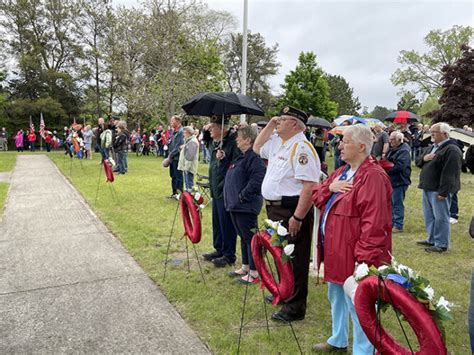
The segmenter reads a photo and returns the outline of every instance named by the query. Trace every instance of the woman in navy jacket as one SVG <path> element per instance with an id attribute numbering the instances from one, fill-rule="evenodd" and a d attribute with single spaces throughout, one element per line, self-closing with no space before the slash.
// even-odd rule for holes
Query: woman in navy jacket
<path id="1" fill-rule="evenodd" d="M 259 283 L 259 278 L 258 273 L 255 268 L 251 250 L 251 242 L 253 234 L 252 230 L 257 229 L 257 221 L 263 202 L 263 198 L 261 194 L 261 187 L 266 169 L 265 165 L 261 158 L 253 151 L 252 147 L 258 133 L 256 128 L 249 126 L 244 126 L 239 129 L 236 141 L 238 147 L 243 154 L 233 161 L 231 163 L 226 173 L 224 189 L 224 202 L 226 210 L 230 213 L 234 226 L 238 234 L 241 238 L 242 267 L 228 275 L 233 276 L 243 276 L 237 280 L 242 283 Z"/>

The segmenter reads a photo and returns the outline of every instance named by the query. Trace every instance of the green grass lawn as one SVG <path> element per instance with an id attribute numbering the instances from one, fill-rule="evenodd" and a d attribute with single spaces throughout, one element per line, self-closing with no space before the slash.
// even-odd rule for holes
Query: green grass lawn
<path id="1" fill-rule="evenodd" d="M 245 289 L 227 276 L 231 268 L 215 269 L 211 264 L 201 261 L 207 285 L 202 282 L 192 245 L 188 242 L 191 272 L 187 272 L 186 257 L 186 242 L 181 237 L 184 231 L 179 213 L 171 241 L 171 251 L 166 280 L 163 280 L 165 254 L 178 202 L 166 198 L 171 192 L 168 170 L 161 167 L 161 158 L 129 156 L 129 174 L 117 176 L 113 184 L 118 198 L 114 199 L 98 163 L 98 155 L 91 161 L 70 161 L 58 153 L 50 155 L 60 169 L 73 183 L 96 212 L 166 295 L 171 302 L 213 352 L 221 354 L 236 353 L 242 305 Z M 452 229 L 452 249 L 447 253 L 440 255 L 428 254 L 414 243 L 418 240 L 425 239 L 421 202 L 421 191 L 416 188 L 419 170 L 415 167 L 412 174 L 413 182 L 407 193 L 405 233 L 393 236 L 393 253 L 399 262 L 409 266 L 431 280 L 432 285 L 438 295 L 443 295 L 454 304 L 452 309 L 455 320 L 446 324 L 447 345 L 452 354 L 469 354 L 469 343 L 467 329 L 467 315 L 470 274 L 473 263 L 473 242 L 468 235 L 468 226 L 474 206 L 474 175 L 462 174 L 462 191 L 459 196 L 460 204 L 460 220 Z M 249 291 L 241 349 L 242 353 L 299 353 L 289 326 L 279 326 L 270 320 L 270 336 L 267 335 L 264 307 L 262 301 L 262 292 L 259 286 L 250 286 Z M 306 319 L 293 325 L 304 353 L 310 353 L 312 344 L 325 341 L 331 334 L 331 319 L 326 286 L 311 278 L 307 315 Z M 211 210 L 209 205 L 203 212 L 203 239 L 196 247 L 198 255 L 212 250 Z M 383 325 L 402 343 L 403 335 L 392 312 L 388 311 L 382 318 Z M 207 173 L 207 166 L 200 165 L 201 173 Z M 266 310 L 269 314 L 276 309 L 267 305 Z M 98 183 L 100 183 L 97 203 L 95 199 Z M 405 328 L 409 329 L 408 323 L 403 322 Z M 413 344 L 413 333 L 409 332 Z"/>
<path id="2" fill-rule="evenodd" d="M 15 165 L 17 152 L 12 152 L 8 151 L 10 152 L 0 152 L 0 172 L 7 172 L 12 170 L 14 166 Z"/>

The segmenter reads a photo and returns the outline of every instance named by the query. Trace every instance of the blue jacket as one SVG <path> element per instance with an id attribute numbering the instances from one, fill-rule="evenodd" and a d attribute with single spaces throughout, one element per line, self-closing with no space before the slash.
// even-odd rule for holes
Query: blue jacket
<path id="1" fill-rule="evenodd" d="M 169 156 L 171 160 L 175 160 L 178 161 L 179 157 L 180 149 L 179 151 L 180 146 L 184 144 L 184 140 L 183 129 L 181 126 L 179 129 L 175 131 L 171 134 L 168 142 L 168 146 Z"/>
<path id="2" fill-rule="evenodd" d="M 411 177 L 411 169 L 410 148 L 407 143 L 403 143 L 395 148 L 391 147 L 387 155 L 386 159 L 390 161 L 394 164 L 393 168 L 388 171 L 392 187 L 407 186 L 411 184 L 410 175 Z"/>
<path id="3" fill-rule="evenodd" d="M 248 149 L 244 154 L 239 156 L 230 164 L 225 177 L 224 192 L 224 201 L 225 207 L 228 212 L 239 212 L 250 213 L 258 215 L 262 207 L 263 202 L 263 198 L 261 194 L 261 186 L 265 175 L 266 169 L 264 162 L 252 149 Z"/>

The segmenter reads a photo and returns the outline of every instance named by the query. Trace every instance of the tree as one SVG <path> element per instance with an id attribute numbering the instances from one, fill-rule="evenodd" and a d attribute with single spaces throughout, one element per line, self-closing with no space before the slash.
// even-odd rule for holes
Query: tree
<path id="1" fill-rule="evenodd" d="M 353 88 L 350 87 L 348 82 L 341 76 L 337 75 L 327 75 L 326 79 L 329 85 L 330 91 L 330 99 L 338 104 L 337 116 L 344 115 L 356 115 L 358 110 L 360 110 L 361 106 L 358 97 L 354 97 Z"/>
<path id="2" fill-rule="evenodd" d="M 323 70 L 317 66 L 316 55 L 312 52 L 303 52 L 299 54 L 298 64 L 295 69 L 291 71 L 285 78 L 285 84 L 282 85 L 284 92 L 280 101 L 280 105 L 289 105 L 294 106 L 312 115 L 325 118 L 332 120 L 337 115 L 337 103 L 329 99 L 329 86 L 324 76 Z"/>
<path id="3" fill-rule="evenodd" d="M 264 37 L 259 33 L 252 34 L 249 30 L 248 37 L 247 68 L 247 84 L 246 90 L 247 94 L 255 99 L 262 107 L 265 111 L 272 105 L 272 98 L 270 86 L 268 82 L 269 78 L 278 73 L 278 68 L 282 65 L 277 61 L 278 47 L 278 43 L 271 46 L 266 45 Z M 228 89 L 235 92 L 241 92 L 242 56 L 242 45 L 243 37 L 241 33 L 232 34 L 223 46 L 223 57 L 224 73 Z"/>
<path id="4" fill-rule="evenodd" d="M 110 0 L 81 0 L 81 16 L 79 16 L 77 22 L 80 27 L 84 44 L 84 52 L 86 63 L 86 73 L 87 79 L 92 79 L 93 84 L 94 96 L 92 97 L 90 89 L 88 97 L 94 101 L 94 105 L 93 112 L 99 117 L 104 109 L 103 96 L 102 92 L 105 79 L 106 71 L 104 56 L 106 42 L 109 31 L 113 28 L 112 18 L 112 9 Z"/>
<path id="5" fill-rule="evenodd" d="M 443 68 L 443 76 L 442 78 L 444 90 L 439 100 L 441 108 L 429 114 L 433 119 L 434 122 L 446 122 L 456 127 L 461 127 L 464 125 L 472 125 L 472 121 L 474 116 L 474 104 L 473 100 L 474 94 L 474 49 L 466 45 L 461 46 L 462 57 L 452 64 Z"/>
<path id="6" fill-rule="evenodd" d="M 429 95 L 440 95 L 442 84 L 443 67 L 451 65 L 460 58 L 462 54 L 460 49 L 460 45 L 468 43 L 472 40 L 474 31 L 472 27 L 456 26 L 446 31 L 436 30 L 430 31 L 424 39 L 425 44 L 429 47 L 429 51 L 425 54 L 421 54 L 413 50 L 402 50 L 397 60 L 403 67 L 396 70 L 391 79 L 392 83 L 403 88 L 410 87 L 415 87 L 415 93 L 423 93 Z"/>
<path id="7" fill-rule="evenodd" d="M 380 120 L 384 120 L 387 115 L 396 110 L 392 109 L 390 109 L 383 106 L 377 106 L 379 105 L 375 106 L 373 110 L 370 114 L 370 117 L 379 119 Z"/>
<path id="8" fill-rule="evenodd" d="M 416 113 L 421 117 L 425 119 L 429 119 L 431 118 L 427 115 L 431 112 L 439 109 L 440 105 L 438 101 L 438 98 L 434 96 L 428 96 L 425 100 L 420 106 L 419 110 Z"/>
<path id="9" fill-rule="evenodd" d="M 404 95 L 402 96 L 397 104 L 397 110 L 402 110 L 406 111 L 417 112 L 418 111 L 420 107 L 420 103 L 416 96 L 413 92 L 409 91 L 406 92 L 402 94 Z"/>

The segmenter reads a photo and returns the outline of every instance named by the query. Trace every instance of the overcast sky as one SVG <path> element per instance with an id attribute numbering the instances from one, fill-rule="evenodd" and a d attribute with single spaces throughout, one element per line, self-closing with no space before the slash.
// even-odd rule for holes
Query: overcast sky
<path id="1" fill-rule="evenodd" d="M 399 66 L 397 59 L 400 50 L 409 50 L 414 49 L 420 52 L 428 51 L 422 40 L 430 30 L 437 29 L 447 30 L 454 25 L 467 25 L 474 26 L 474 0 L 433 1 L 407 0 L 392 1 L 374 0 L 359 1 L 355 0 L 341 1 L 337 0 L 248 0 L 248 27 L 250 31 L 262 33 L 268 45 L 279 44 L 278 60 L 282 65 L 277 75 L 271 79 L 272 89 L 278 92 L 286 74 L 296 66 L 298 55 L 301 51 L 312 51 L 316 53 L 318 63 L 325 72 L 342 76 L 347 80 L 362 104 L 372 110 L 375 104 L 391 108 L 396 107 L 398 89 L 391 84 L 390 77 Z M 228 11 L 234 15 L 238 24 L 236 31 L 242 32 L 243 0 L 204 0 L 212 9 Z M 114 0 L 114 4 L 123 4 L 127 6 L 137 6 L 137 0 Z"/>

